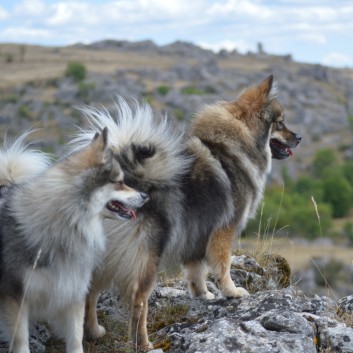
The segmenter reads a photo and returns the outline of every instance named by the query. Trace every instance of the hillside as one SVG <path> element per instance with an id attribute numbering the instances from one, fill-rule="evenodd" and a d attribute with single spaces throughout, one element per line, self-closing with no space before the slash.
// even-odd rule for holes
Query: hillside
<path id="1" fill-rule="evenodd" d="M 337 151 L 337 162 L 353 160 L 353 71 L 295 62 L 290 55 L 277 56 L 264 52 L 241 55 L 235 51 L 214 53 L 189 43 L 177 42 L 160 47 L 149 41 L 137 42 L 105 40 L 88 45 L 78 44 L 66 47 L 45 47 L 16 44 L 0 44 L 0 142 L 7 136 L 12 137 L 32 127 L 39 129 L 32 135 L 43 150 L 60 154 L 83 120 L 76 106 L 89 105 L 113 109 L 115 96 L 120 95 L 127 99 L 146 99 L 158 114 L 166 114 L 184 126 L 202 105 L 221 99 L 232 99 L 246 87 L 259 82 L 272 73 L 278 82 L 278 97 L 285 109 L 287 126 L 304 138 L 292 158 L 285 161 L 274 161 L 269 185 L 282 181 L 282 168 L 286 166 L 289 177 L 294 180 L 303 175 L 309 175 L 315 154 L 324 147 Z M 269 268 L 258 271 L 243 269 L 244 279 L 234 277 L 240 271 L 234 264 L 233 278 L 242 285 L 254 284 L 254 295 L 243 299 L 226 300 L 220 297 L 210 303 L 197 300 L 190 301 L 184 283 L 178 279 L 168 284 L 160 282 L 151 299 L 150 331 L 154 332 L 153 339 L 164 349 L 168 346 L 171 352 L 213 351 L 214 338 L 227 337 L 219 344 L 225 352 L 257 352 L 261 348 L 265 352 L 352 352 L 353 331 L 345 326 L 352 326 L 352 297 L 346 309 L 347 314 L 339 317 L 337 299 L 352 293 L 352 258 L 348 240 L 336 237 L 335 241 L 324 239 L 327 230 L 323 227 L 321 236 L 314 242 L 295 238 L 285 229 L 277 232 L 267 229 L 267 239 L 240 239 L 240 252 L 261 255 L 273 252 L 279 253 L 287 259 L 292 270 L 291 286 L 285 289 L 278 287 L 278 279 L 266 278 Z M 101 318 L 114 327 L 107 339 L 112 348 L 107 349 L 94 342 L 87 352 L 130 352 L 126 343 L 126 313 L 116 309 L 120 305 L 115 296 L 109 293 L 102 296 L 99 305 Z M 62 351 L 64 345 L 53 340 L 45 328 L 36 325 L 37 332 L 31 339 L 37 352 Z M 80 62 L 87 68 L 85 80 L 76 82 L 64 74 L 69 62 Z M 347 220 L 353 222 L 352 212 L 345 218 L 336 219 L 334 226 L 339 235 Z M 175 321 L 163 321 L 166 310 Z M 52 350 L 45 350 L 48 340 L 53 346 Z M 245 265 L 253 265 L 255 260 L 246 259 Z M 175 307 L 182 312 L 178 316 L 171 310 Z M 327 295 L 334 299 L 319 296 L 306 297 L 314 294 Z M 213 291 L 217 291 L 213 282 L 207 282 Z M 273 239 L 275 235 L 285 235 L 284 239 Z M 0 343 L 0 352 L 7 351 Z M 300 218 L 298 223 L 310 221 Z M 317 221 L 313 206 L 314 222 Z M 234 334 L 233 325 L 239 330 Z"/>
<path id="2" fill-rule="evenodd" d="M 224 50 L 218 53 L 203 49 L 190 43 L 178 42 L 159 47 L 150 41 L 135 42 L 108 40 L 102 40 L 88 45 L 78 44 L 66 47 L 45 47 L 16 44 L 0 44 L 0 143 L 5 134 L 13 136 L 31 127 L 40 128 L 32 137 L 37 139 L 40 147 L 49 152 L 61 152 L 62 147 L 76 131 L 75 125 L 83 123 L 81 115 L 75 107 L 85 104 L 113 109 L 115 96 L 120 95 L 127 99 L 140 98 L 147 100 L 158 114 L 165 114 L 183 124 L 187 124 L 191 117 L 203 104 L 212 103 L 220 99 L 231 99 L 238 95 L 244 88 L 262 81 L 268 74 L 273 74 L 278 83 L 278 97 L 285 109 L 287 126 L 303 137 L 302 142 L 291 158 L 285 161 L 274 161 L 269 183 L 282 182 L 282 171 L 285 167 L 290 178 L 295 180 L 302 175 L 308 175 L 312 168 L 312 161 L 317 151 L 324 148 L 337 150 L 337 162 L 353 159 L 353 70 L 332 68 L 295 62 L 290 55 L 276 56 L 263 52 L 241 55 L 235 51 L 229 52 Z M 82 63 L 88 71 L 83 81 L 76 82 L 65 75 L 66 66 L 72 61 Z M 336 220 L 334 229 L 340 231 L 347 220 Z"/>
<path id="3" fill-rule="evenodd" d="M 294 177 L 308 168 L 314 152 L 322 147 L 333 147 L 345 155 L 352 155 L 353 85 L 353 70 L 332 68 L 293 62 L 290 55 L 281 57 L 263 53 L 250 53 L 246 55 L 224 51 L 217 54 L 188 43 L 178 42 L 165 46 L 159 47 L 149 41 L 132 43 L 124 41 L 107 40 L 87 45 L 76 45 L 68 47 L 47 47 L 1 44 L 0 49 L 0 137 L 6 129 L 11 136 L 32 125 L 46 128 L 37 136 L 43 139 L 43 145 L 52 150 L 57 150 L 58 145 L 67 140 L 67 136 L 74 131 L 73 124 L 80 120 L 80 115 L 71 107 L 82 104 L 112 106 L 113 99 L 118 94 L 126 97 L 144 97 L 157 110 L 186 123 L 195 111 L 203 104 L 220 99 L 230 99 L 238 94 L 244 87 L 257 83 L 272 72 L 278 82 L 279 91 L 278 95 L 286 110 L 287 124 L 295 131 L 303 136 L 302 144 L 292 159 L 285 162 Z M 69 61 L 79 61 L 85 65 L 88 73 L 86 79 L 78 84 L 63 76 Z M 275 170 L 279 170 L 283 163 L 274 163 Z M 276 171 L 273 178 L 278 178 Z"/>

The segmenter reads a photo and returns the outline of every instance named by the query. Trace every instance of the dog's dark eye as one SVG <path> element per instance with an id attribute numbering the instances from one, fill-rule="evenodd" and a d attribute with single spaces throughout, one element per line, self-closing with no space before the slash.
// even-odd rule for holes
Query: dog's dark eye
<path id="1" fill-rule="evenodd" d="M 277 130 L 282 130 L 284 127 L 284 123 L 282 122 L 277 122 Z"/>
<path id="2" fill-rule="evenodd" d="M 135 144 L 135 155 L 138 160 L 141 160 L 152 157 L 155 153 L 155 149 L 153 146 L 149 145 L 141 146 L 136 146 Z"/>

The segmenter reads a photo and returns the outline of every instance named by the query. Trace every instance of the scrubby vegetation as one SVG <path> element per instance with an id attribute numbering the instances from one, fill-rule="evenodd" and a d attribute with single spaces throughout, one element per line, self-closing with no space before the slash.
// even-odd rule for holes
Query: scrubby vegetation
<path id="1" fill-rule="evenodd" d="M 265 231 L 270 230 L 274 227 L 278 230 L 284 230 L 293 235 L 301 235 L 309 239 L 313 239 L 321 235 L 321 229 L 324 236 L 335 236 L 332 227 L 336 219 L 344 217 L 348 215 L 353 206 L 353 161 L 338 162 L 338 157 L 334 150 L 322 149 L 317 152 L 312 163 L 312 167 L 308 174 L 301 176 L 293 181 L 285 168 L 282 173 L 284 185 L 272 185 L 267 188 L 265 193 L 263 210 L 248 226 L 246 234 L 252 234 L 258 230 L 258 224 L 261 222 Z M 349 222 L 344 225 L 341 233 L 353 242 L 353 224 Z M 315 200 L 320 218 L 319 224 L 312 198 Z"/>
<path id="2" fill-rule="evenodd" d="M 65 76 L 73 78 L 76 82 L 79 82 L 85 79 L 86 75 L 86 68 L 82 63 L 75 61 L 71 61 L 73 62 L 69 62 L 66 68 L 65 72 Z"/>

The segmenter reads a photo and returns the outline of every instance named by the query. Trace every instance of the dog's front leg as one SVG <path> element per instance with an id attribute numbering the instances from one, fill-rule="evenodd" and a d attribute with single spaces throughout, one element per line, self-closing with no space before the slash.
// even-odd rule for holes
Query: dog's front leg
<path id="1" fill-rule="evenodd" d="M 132 296 L 129 329 L 129 337 L 132 342 L 134 350 L 136 351 L 140 349 L 147 351 L 153 348 L 153 347 L 148 338 L 147 325 L 148 303 L 148 299 L 157 282 L 157 269 L 156 258 L 150 258 L 144 272 L 140 274 L 139 283 L 136 283 L 135 290 Z"/>
<path id="2" fill-rule="evenodd" d="M 28 329 L 29 317 L 29 312 L 28 307 L 26 302 L 23 303 L 22 308 L 20 302 L 10 297 L 0 297 L 1 302 L 1 306 L 0 311 L 2 313 L 7 332 L 6 333 L 10 338 L 10 344 L 9 351 L 12 353 L 30 353 L 29 344 L 29 333 Z"/>
<path id="3" fill-rule="evenodd" d="M 236 287 L 230 275 L 231 259 L 232 245 L 235 232 L 235 226 L 228 226 L 216 231 L 212 236 L 207 249 L 207 262 L 216 281 L 217 285 L 225 297 L 241 297 L 249 294 L 243 287 Z"/>
<path id="4" fill-rule="evenodd" d="M 57 315 L 54 325 L 55 329 L 59 335 L 65 339 L 66 347 L 66 353 L 83 353 L 83 348 L 82 344 L 83 336 L 84 316 L 85 308 L 85 301 L 84 300 L 71 303 Z"/>
<path id="5" fill-rule="evenodd" d="M 92 287 L 86 298 L 86 306 L 84 324 L 84 333 L 85 339 L 90 340 L 95 340 L 103 336 L 106 332 L 105 328 L 101 325 L 99 325 L 97 317 L 97 303 L 99 295 L 99 291 L 93 286 Z"/>

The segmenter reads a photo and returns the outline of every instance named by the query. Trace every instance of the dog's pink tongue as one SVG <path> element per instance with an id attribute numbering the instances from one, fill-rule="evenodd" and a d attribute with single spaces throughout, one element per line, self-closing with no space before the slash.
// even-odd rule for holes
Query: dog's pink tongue
<path id="1" fill-rule="evenodd" d="M 132 209 L 129 209 L 129 213 L 132 218 L 132 219 L 136 220 L 137 218 L 136 214 L 135 213 Z"/>
<path id="2" fill-rule="evenodd" d="M 290 156 L 294 155 L 293 154 L 292 150 L 289 148 L 287 150 Z"/>

